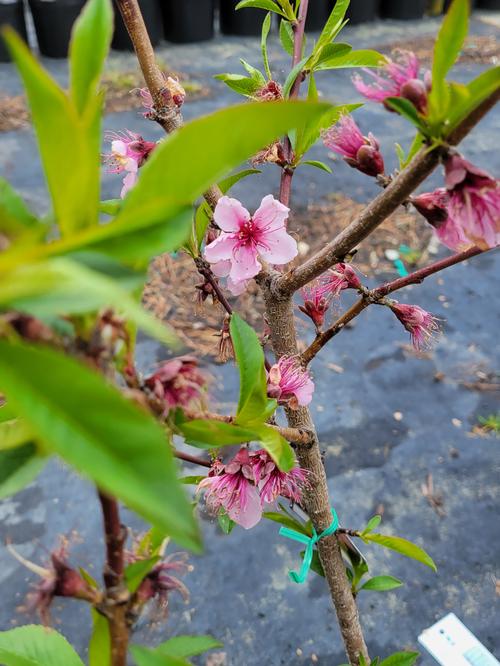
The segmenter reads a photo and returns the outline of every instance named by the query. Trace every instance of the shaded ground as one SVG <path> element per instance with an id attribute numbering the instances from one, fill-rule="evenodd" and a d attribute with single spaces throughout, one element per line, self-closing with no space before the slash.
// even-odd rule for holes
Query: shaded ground
<path id="1" fill-rule="evenodd" d="M 321 437 L 333 500 L 344 525 L 358 529 L 376 511 L 382 512 L 384 532 L 403 535 L 425 546 L 438 564 L 438 575 L 420 565 L 385 551 L 365 548 L 372 574 L 392 573 L 406 582 L 402 589 L 389 594 L 364 593 L 358 599 L 371 655 L 386 655 L 398 649 L 415 647 L 418 633 L 452 609 L 492 652 L 500 655 L 500 601 L 495 584 L 500 577 L 500 531 L 498 522 L 500 454 L 499 438 L 470 434 L 479 417 L 498 411 L 498 391 L 470 389 L 476 380 L 494 387 L 499 358 L 498 338 L 499 314 L 492 301 L 500 262 L 499 254 L 489 253 L 401 294 L 400 301 L 415 302 L 443 318 L 444 334 L 433 352 L 419 359 L 408 349 L 406 335 L 395 318 L 383 308 L 370 308 L 312 364 L 317 388 L 313 409 Z M 227 666 L 296 666 L 313 663 L 336 666 L 345 661 L 324 581 L 312 575 L 305 586 L 295 586 L 287 579 L 287 569 L 298 565 L 298 547 L 278 536 L 275 524 L 263 523 L 249 533 L 236 528 L 230 537 L 224 536 L 210 518 L 203 516 L 206 551 L 186 580 L 193 596 L 186 606 L 173 596 L 168 626 L 139 627 L 138 641 L 156 640 L 172 633 L 211 633 L 224 641 Z M 74 561 L 98 573 L 102 550 L 100 520 L 91 486 L 54 461 L 31 487 L 0 504 L 0 541 L 9 536 L 23 556 L 42 561 L 61 533 L 74 533 Z M 221 39 L 207 45 L 172 47 L 160 53 L 176 71 L 184 71 L 197 80 L 221 71 L 237 71 L 240 55 L 256 64 L 259 40 Z M 31 132 L 18 130 L 0 136 L 0 169 L 38 211 L 48 205 Z M 333 176 L 306 167 L 296 175 L 294 206 L 303 212 L 292 223 L 307 224 L 307 207 L 319 198 L 325 206 L 331 191 L 347 193 L 357 202 L 366 201 L 378 188 L 358 173 L 339 163 Z M 0 574 L 4 602 L 0 611 L 0 629 L 28 621 L 15 612 L 33 579 L 1 547 Z M 401 118 L 370 105 L 357 113 L 363 130 L 374 129 L 382 141 L 389 169 L 395 166 L 392 147 L 394 141 L 408 146 L 412 130 Z M 436 21 L 413 24 L 379 23 L 346 31 L 356 46 L 401 42 L 402 29 L 416 37 L 435 31 Z M 500 158 L 491 137 L 500 136 L 500 116 L 492 113 L 463 145 L 468 158 L 499 174 Z M 83 653 L 89 626 L 86 608 L 73 602 L 54 607 L 54 622 Z M 223 411 L 232 409 L 237 387 L 237 374 L 232 364 L 211 367 L 215 377 L 213 397 Z M 250 209 L 277 184 L 277 172 L 268 170 L 234 189 Z M 357 99 L 346 72 L 324 75 L 318 84 L 325 98 L 345 102 Z M 151 138 L 161 136 L 159 129 L 146 123 L 135 110 L 106 116 L 106 129 L 129 128 Z M 213 95 L 185 106 L 186 117 L 192 117 L 236 101 L 236 97 L 212 81 Z M 139 346 L 139 361 L 143 369 L 164 357 L 166 352 L 145 339 Z M 0 88 L 13 96 L 21 91 L 9 64 L 0 66 Z M 445 516 L 441 518 L 421 490 L 431 473 L 436 495 L 441 495 Z M 395 274 L 382 257 L 383 244 L 373 249 L 380 274 L 376 279 L 368 271 L 370 285 Z M 481 64 L 466 62 L 457 67 L 456 79 L 468 80 L 482 69 Z M 120 186 L 117 177 L 104 177 L 104 197 L 116 197 Z M 285 62 L 274 42 L 270 52 L 279 74 Z M 492 26 L 474 22 L 474 34 L 493 35 Z M 53 72 L 64 81 L 63 63 L 46 61 Z M 325 159 L 325 151 L 320 146 L 311 151 L 310 159 Z M 434 661 L 425 654 L 419 664 L 430 666 Z M 127 514 L 127 521 L 139 528 L 139 519 Z M 119 57 L 125 71 L 131 60 Z M 312 338 L 312 330 L 304 327 L 305 337 Z"/>

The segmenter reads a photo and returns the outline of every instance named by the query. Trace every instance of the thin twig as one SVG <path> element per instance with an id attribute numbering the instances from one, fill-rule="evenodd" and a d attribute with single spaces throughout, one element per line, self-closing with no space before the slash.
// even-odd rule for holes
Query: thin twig
<path id="1" fill-rule="evenodd" d="M 209 468 L 212 466 L 210 460 L 197 457 L 183 452 L 176 449 L 174 449 L 174 456 L 179 459 L 190 463 Z"/>
<path id="2" fill-rule="evenodd" d="M 301 354 L 300 359 L 302 365 L 307 366 L 323 347 L 349 323 L 371 304 L 380 302 L 387 295 L 410 285 L 422 283 L 428 277 L 449 267 L 457 264 L 487 251 L 475 246 L 469 249 L 437 261 L 405 276 L 394 280 L 371 290 L 365 289 L 361 298 L 335 321 L 329 328 L 318 334 L 309 347 Z"/>
<path id="3" fill-rule="evenodd" d="M 227 300 L 220 286 L 216 277 L 210 267 L 209 263 L 205 261 L 202 257 L 199 257 L 194 260 L 199 273 L 200 273 L 211 286 L 219 301 L 228 314 L 231 315 L 233 311 L 231 306 Z"/>

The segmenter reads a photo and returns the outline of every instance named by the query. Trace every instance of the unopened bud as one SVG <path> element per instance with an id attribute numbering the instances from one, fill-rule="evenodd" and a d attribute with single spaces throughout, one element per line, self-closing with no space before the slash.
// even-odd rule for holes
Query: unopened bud
<path id="1" fill-rule="evenodd" d="M 426 114 L 428 109 L 428 91 L 424 82 L 418 79 L 409 79 L 401 88 L 401 97 L 402 97 L 410 101 L 421 114 Z"/>

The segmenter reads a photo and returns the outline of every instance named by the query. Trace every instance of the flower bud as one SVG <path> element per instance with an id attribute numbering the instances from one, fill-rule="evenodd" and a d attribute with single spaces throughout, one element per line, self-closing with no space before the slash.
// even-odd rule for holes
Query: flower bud
<path id="1" fill-rule="evenodd" d="M 402 97 L 410 101 L 421 114 L 426 114 L 428 109 L 428 91 L 425 83 L 419 79 L 411 79 L 402 85 L 401 90 L 401 97 Z"/>

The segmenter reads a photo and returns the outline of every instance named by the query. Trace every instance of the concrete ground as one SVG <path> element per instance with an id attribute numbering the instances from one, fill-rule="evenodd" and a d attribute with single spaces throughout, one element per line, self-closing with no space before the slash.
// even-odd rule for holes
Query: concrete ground
<path id="1" fill-rule="evenodd" d="M 389 573 L 402 579 L 406 585 L 393 593 L 360 593 L 359 606 L 371 655 L 385 656 L 403 648 L 417 648 L 417 634 L 447 613 L 453 610 L 491 651 L 500 657 L 500 553 L 499 500 L 500 442 L 494 435 L 480 436 L 470 434 L 479 417 L 498 412 L 498 391 L 472 391 L 461 383 L 475 378 L 477 369 L 488 373 L 498 369 L 499 313 L 494 301 L 500 256 L 492 252 L 426 281 L 423 286 L 401 293 L 401 302 L 415 302 L 443 319 L 443 333 L 433 353 L 422 359 L 406 352 L 406 334 L 392 315 L 380 307 L 367 310 L 352 328 L 340 334 L 313 364 L 316 391 L 313 407 L 326 463 L 332 499 L 345 527 L 359 528 L 377 511 L 383 510 L 382 532 L 404 536 L 426 547 L 438 566 L 438 574 L 419 564 L 377 547 L 364 548 L 372 575 Z M 223 641 L 227 666 L 296 666 L 313 663 L 336 666 L 346 661 L 324 581 L 311 573 L 306 585 L 298 586 L 289 581 L 286 570 L 299 566 L 299 547 L 279 536 L 277 525 L 265 522 L 248 532 L 238 528 L 225 537 L 211 518 L 202 514 L 206 553 L 193 561 L 194 570 L 186 579 L 192 598 L 186 606 L 172 595 L 168 625 L 142 620 L 135 640 L 146 643 L 183 633 L 210 633 Z M 42 562 L 60 534 L 74 532 L 73 561 L 98 574 L 102 550 L 99 515 L 92 487 L 58 461 L 51 462 L 32 486 L 0 503 L 0 541 L 10 537 L 21 554 Z M 209 83 L 211 96 L 184 106 L 187 119 L 237 101 L 237 97 L 209 76 L 222 71 L 239 71 L 238 56 L 258 64 L 259 40 L 219 38 L 208 44 L 161 48 L 160 55 L 173 67 Z M 47 207 L 47 199 L 32 132 L 18 131 L 0 135 L 0 170 L 38 211 Z M 310 168 L 295 178 L 294 205 L 300 206 L 337 190 L 365 202 L 376 190 L 369 180 L 340 163 L 333 176 Z M 16 611 L 34 578 L 0 547 L 1 629 L 34 620 Z M 436 31 L 436 20 L 405 24 L 386 22 L 346 29 L 345 38 L 357 47 L 380 45 Z M 407 146 L 412 132 L 405 120 L 369 104 L 357 113 L 363 131 L 374 130 L 382 141 L 389 168 L 394 140 Z M 500 114 L 492 112 L 464 143 L 466 157 L 499 175 L 500 156 L 493 138 L 500 136 Z M 84 655 L 90 626 L 87 608 L 74 602 L 58 602 L 53 609 L 53 622 Z M 347 71 L 323 74 L 318 85 L 325 98 L 347 103 L 357 99 Z M 277 174 L 271 170 L 234 188 L 250 208 L 277 185 Z M 233 365 L 211 367 L 217 388 L 215 399 L 230 410 L 237 388 L 237 373 Z M 143 120 L 135 110 L 105 117 L 106 129 L 129 128 L 151 138 L 161 136 L 159 129 Z M 446 514 L 441 518 L 423 496 L 421 487 L 430 473 Z M 0 89 L 12 95 L 21 90 L 12 65 L 0 65 Z M 145 339 L 139 346 L 139 362 L 144 366 L 164 357 L 165 351 Z M 456 67 L 456 80 L 467 81 L 482 70 L 482 65 L 468 64 Z M 120 192 L 117 177 L 104 176 L 103 197 L 114 197 Z M 273 37 L 270 54 L 279 77 L 286 61 Z M 45 64 L 59 80 L 65 81 L 65 63 L 46 60 Z M 493 34 L 492 24 L 473 20 L 474 34 Z M 128 68 L 132 56 L 112 54 L 111 65 Z M 313 149 L 310 159 L 326 159 L 323 147 Z M 418 664 L 429 666 L 435 661 L 424 652 Z M 126 521 L 139 528 L 141 521 L 127 512 Z M 439 173 L 429 183 L 441 182 Z"/>

